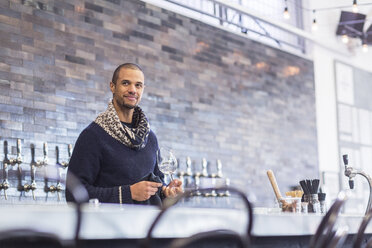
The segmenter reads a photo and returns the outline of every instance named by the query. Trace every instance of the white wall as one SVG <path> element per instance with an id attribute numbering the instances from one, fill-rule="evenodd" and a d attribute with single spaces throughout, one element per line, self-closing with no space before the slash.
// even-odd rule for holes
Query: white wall
<path id="1" fill-rule="evenodd" d="M 346 182 L 347 178 L 342 175 L 343 170 L 341 158 L 339 157 L 338 144 L 336 103 L 335 72 L 334 65 L 335 61 L 340 61 L 353 67 L 372 72 L 372 46 L 369 46 L 369 51 L 366 53 L 362 51 L 360 40 L 354 40 L 347 45 L 343 43 L 340 38 L 336 36 L 336 31 L 340 16 L 341 10 L 352 11 L 351 6 L 350 8 L 319 11 L 315 14 L 318 25 L 318 30 L 312 31 L 310 25 L 313 19 L 312 12 L 308 13 L 308 22 L 307 30 L 313 34 L 315 39 L 323 42 L 334 49 L 326 49 L 316 44 L 312 44 L 312 51 L 311 55 L 314 62 L 314 66 L 316 94 L 317 123 L 318 139 L 319 168 L 320 172 L 335 172 L 334 176 L 337 179 L 337 172 L 342 181 Z M 309 0 L 305 6 L 311 9 L 315 9 L 351 5 L 353 1 L 343 0 Z M 329 194 L 329 200 L 335 197 L 339 189 L 337 180 L 333 183 L 326 183 L 325 189 Z M 367 19 L 372 19 L 372 5 L 367 6 L 359 6 L 359 12 L 367 15 Z M 356 206 L 352 207 L 359 212 L 365 210 L 365 204 L 360 203 Z M 355 194 L 354 198 L 363 198 L 361 195 L 357 196 Z M 366 23 L 365 28 L 369 27 L 370 23 Z M 358 3 L 366 3 L 366 1 L 358 1 Z M 359 179 L 355 181 L 363 180 L 365 179 Z"/>
<path id="2" fill-rule="evenodd" d="M 359 41 L 351 41 L 356 47 L 349 49 L 347 45 L 341 42 L 340 38 L 335 35 L 340 16 L 341 9 L 319 11 L 315 14 L 318 25 L 318 31 L 311 31 L 310 23 L 313 18 L 311 12 L 308 16 L 309 20 L 307 28 L 313 34 L 316 39 L 326 43 L 336 51 L 331 51 L 313 43 L 313 51 L 312 55 L 314 63 L 316 94 L 317 117 L 318 133 L 319 165 L 321 171 L 339 171 L 339 165 L 337 135 L 336 108 L 334 66 L 334 61 L 337 60 L 361 69 L 372 72 L 372 48 L 370 45 L 368 53 L 362 51 Z M 351 5 L 351 1 L 339 0 L 331 0 L 327 1 L 319 0 L 311 0 L 305 5 L 312 9 L 326 8 L 336 6 L 342 6 Z M 372 6 L 359 6 L 359 13 L 369 14 L 368 18 L 372 18 Z M 344 11 L 351 11 L 351 8 L 345 8 Z M 358 1 L 360 4 L 364 1 Z"/>

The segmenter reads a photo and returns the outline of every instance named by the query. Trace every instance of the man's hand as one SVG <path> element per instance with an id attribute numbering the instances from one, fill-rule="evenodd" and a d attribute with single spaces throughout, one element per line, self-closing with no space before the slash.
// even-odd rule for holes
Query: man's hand
<path id="1" fill-rule="evenodd" d="M 166 197 L 176 197 L 178 194 L 183 193 L 182 186 L 182 182 L 180 180 L 176 179 L 172 181 L 171 181 L 168 186 L 163 186 L 162 190 L 163 192 Z"/>
<path id="2" fill-rule="evenodd" d="M 143 201 L 147 200 L 158 191 L 158 188 L 162 186 L 162 183 L 153 182 L 149 181 L 141 181 L 130 186 L 131 195 L 133 200 L 139 201 Z"/>

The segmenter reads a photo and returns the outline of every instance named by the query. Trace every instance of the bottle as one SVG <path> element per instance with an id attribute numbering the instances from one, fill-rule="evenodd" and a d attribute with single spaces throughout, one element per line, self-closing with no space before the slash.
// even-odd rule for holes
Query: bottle
<path id="1" fill-rule="evenodd" d="M 322 214 L 326 214 L 327 210 L 326 202 L 325 200 L 326 194 L 324 193 L 318 193 L 318 196 L 320 204 L 320 211 Z"/>

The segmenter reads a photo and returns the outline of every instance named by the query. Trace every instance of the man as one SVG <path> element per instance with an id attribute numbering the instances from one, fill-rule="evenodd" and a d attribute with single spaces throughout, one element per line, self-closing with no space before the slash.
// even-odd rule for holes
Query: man
<path id="1" fill-rule="evenodd" d="M 106 111 L 100 114 L 80 135 L 75 145 L 69 164 L 69 171 L 79 178 L 87 190 L 90 198 L 97 198 L 100 202 L 113 203 L 130 203 L 160 205 L 162 200 L 166 197 L 173 197 L 182 192 L 181 181 L 176 179 L 165 186 L 163 180 L 164 176 L 159 170 L 157 163 L 158 145 L 156 136 L 150 129 L 148 121 L 139 105 L 144 89 L 144 75 L 142 70 L 137 64 L 127 63 L 119 66 L 114 72 L 110 86 L 113 96 Z M 66 201 L 74 200 L 67 187 L 66 194 Z M 72 180 L 67 177 L 67 181 Z"/>

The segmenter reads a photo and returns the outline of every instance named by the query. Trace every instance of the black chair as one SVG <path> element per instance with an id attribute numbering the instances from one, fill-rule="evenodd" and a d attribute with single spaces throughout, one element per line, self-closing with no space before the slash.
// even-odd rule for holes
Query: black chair
<path id="1" fill-rule="evenodd" d="M 309 248 L 331 248 L 340 247 L 345 241 L 347 234 L 347 227 L 340 227 L 336 229 L 335 226 L 336 221 L 342 206 L 343 206 L 348 197 L 346 193 L 342 191 L 338 195 L 337 199 L 332 205 L 327 213 L 323 218 L 314 236 L 311 238 Z"/>
<path id="2" fill-rule="evenodd" d="M 63 248 L 64 246 L 57 235 L 41 231 L 38 231 L 34 229 L 13 229 L 0 232 L 0 247 L 14 248 L 33 247 L 38 247 L 43 248 L 41 247 Z"/>
<path id="3" fill-rule="evenodd" d="M 70 180 L 66 183 L 68 187 L 73 195 L 76 201 L 76 213 L 77 219 L 75 229 L 75 235 L 74 239 L 72 243 L 63 243 L 56 234 L 51 233 L 43 231 L 36 229 L 13 229 L 2 231 L 0 233 L 0 247 L 14 248 L 35 247 L 40 248 L 44 247 L 53 248 L 59 248 L 67 246 L 70 247 L 79 247 L 79 243 L 80 239 L 79 236 L 81 224 L 82 216 L 81 207 L 82 203 L 87 202 L 89 198 L 88 194 L 85 188 L 78 179 L 72 173 L 68 172 Z M 53 177 L 50 178 L 54 179 Z"/>
<path id="4" fill-rule="evenodd" d="M 358 232 L 355 238 L 353 246 L 355 248 L 361 248 L 364 240 L 364 237 L 365 231 L 369 223 L 372 218 L 372 208 L 364 217 L 359 227 Z M 368 241 L 366 247 L 372 247 L 372 239 L 371 239 L 369 240 Z"/>
<path id="5" fill-rule="evenodd" d="M 196 192 L 204 194 L 215 190 L 224 191 L 228 190 L 231 194 L 236 194 L 243 200 L 248 212 L 248 218 L 249 218 L 245 235 L 241 235 L 234 231 L 225 229 L 221 229 L 198 233 L 186 238 L 177 238 L 170 242 L 169 248 L 181 248 L 214 247 L 224 247 L 228 248 L 235 247 L 244 248 L 249 247 L 250 243 L 253 220 L 253 209 L 251 204 L 244 193 L 234 188 L 226 187 L 220 188 L 209 188 L 187 191 L 177 197 L 170 203 L 165 202 L 161 210 L 150 227 L 146 237 L 143 241 L 141 247 L 151 248 L 154 241 L 152 234 L 159 221 L 170 208 L 176 204 L 182 199 L 191 198 Z"/>

